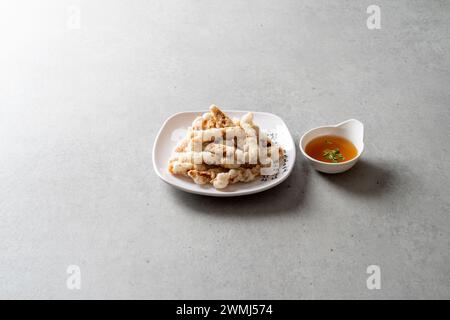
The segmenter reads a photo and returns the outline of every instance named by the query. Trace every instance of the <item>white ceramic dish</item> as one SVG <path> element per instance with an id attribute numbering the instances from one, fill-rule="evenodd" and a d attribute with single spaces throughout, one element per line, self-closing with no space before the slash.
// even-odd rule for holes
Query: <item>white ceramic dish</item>
<path id="1" fill-rule="evenodd" d="M 309 161 L 313 167 L 315 169 L 321 172 L 334 174 L 335 173 L 340 173 L 348 170 L 356 164 L 364 149 L 364 126 L 359 120 L 351 119 L 335 125 L 318 127 L 310 130 L 301 137 L 299 146 L 302 153 Z M 330 163 L 319 161 L 309 156 L 305 151 L 306 145 L 313 139 L 320 136 L 324 136 L 325 135 L 334 135 L 343 137 L 351 141 L 357 149 L 358 153 L 356 157 L 348 161 L 337 163 Z"/>
<path id="2" fill-rule="evenodd" d="M 194 183 L 190 178 L 177 175 L 172 175 L 168 170 L 168 163 L 174 149 L 177 144 L 185 135 L 189 126 L 196 117 L 208 111 L 194 111 L 177 113 L 166 120 L 159 132 L 155 140 L 153 148 L 153 163 L 154 169 L 159 177 L 164 181 L 184 191 L 197 194 L 221 197 L 238 196 L 251 194 L 263 191 L 273 187 L 281 183 L 288 177 L 292 170 L 295 163 L 296 152 L 294 143 L 291 135 L 286 125 L 282 119 L 274 114 L 261 112 L 253 112 L 254 116 L 254 122 L 271 137 L 273 141 L 284 149 L 286 153 L 284 159 L 281 163 L 279 172 L 275 175 L 271 176 L 261 176 L 257 180 L 247 183 L 237 183 L 220 190 L 215 189 L 212 185 L 199 185 Z M 232 118 L 239 118 L 249 111 L 228 111 L 223 111 Z"/>

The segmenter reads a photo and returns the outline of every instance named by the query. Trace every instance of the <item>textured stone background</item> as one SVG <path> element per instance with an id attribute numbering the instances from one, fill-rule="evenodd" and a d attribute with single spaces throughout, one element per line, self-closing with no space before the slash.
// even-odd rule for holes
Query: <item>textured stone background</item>
<path id="1" fill-rule="evenodd" d="M 255 1 L 6 1 L 0 5 L 0 236 L 0 298 L 328 298 L 450 298 L 449 136 L 450 70 L 450 1 Z M 215 199 L 191 195 L 176 190 L 159 180 L 151 167 L 152 143 L 163 121 L 174 112 L 207 108 L 213 102 L 224 108 L 273 112 L 284 118 L 296 141 L 309 128 L 355 118 L 366 124 L 366 150 L 361 162 L 351 171 L 335 177 L 314 172 L 299 154 L 292 177 L 275 189 L 256 195 L 235 199 Z M 82 290 L 66 289 L 66 267 L 73 264 L 81 266 Z M 373 264 L 381 266 L 382 290 L 366 289 L 366 267 Z M 366 29 L 367 8 L 371 3 L 381 6 L 381 30 Z M 80 30 L 67 23 L 71 13 L 70 4 L 81 10 Z"/>

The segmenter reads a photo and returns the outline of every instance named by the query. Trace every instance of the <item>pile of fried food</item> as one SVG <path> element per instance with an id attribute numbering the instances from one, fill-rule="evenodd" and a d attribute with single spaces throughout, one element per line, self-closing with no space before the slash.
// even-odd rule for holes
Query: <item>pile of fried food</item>
<path id="1" fill-rule="evenodd" d="M 251 182 L 261 175 L 270 175 L 278 172 L 279 162 L 284 153 L 283 149 L 275 145 L 260 129 L 253 121 L 253 115 L 250 111 L 239 119 L 231 119 L 216 106 L 212 105 L 209 112 L 205 113 L 194 120 L 185 137 L 177 146 L 169 162 L 169 170 L 172 174 L 188 176 L 197 184 L 211 184 L 217 189 L 221 189 L 238 182 Z"/>

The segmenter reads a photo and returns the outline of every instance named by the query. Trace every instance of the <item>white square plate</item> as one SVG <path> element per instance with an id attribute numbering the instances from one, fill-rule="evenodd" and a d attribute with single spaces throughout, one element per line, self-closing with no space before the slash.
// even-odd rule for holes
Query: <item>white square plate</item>
<path id="1" fill-rule="evenodd" d="M 200 185 L 196 184 L 188 177 L 171 174 L 168 170 L 168 163 L 174 149 L 179 141 L 185 137 L 188 128 L 196 117 L 208 111 L 186 112 L 178 113 L 172 116 L 165 121 L 155 140 L 153 150 L 153 163 L 154 169 L 160 178 L 164 181 L 184 191 L 197 194 L 222 197 L 237 196 L 245 195 L 260 192 L 276 186 L 286 179 L 292 171 L 295 161 L 296 152 L 294 143 L 291 135 L 286 125 L 282 119 L 274 114 L 261 112 L 252 112 L 254 115 L 254 123 L 260 127 L 274 142 L 285 150 L 285 157 L 280 166 L 279 172 L 272 176 L 261 176 L 254 181 L 247 183 L 237 183 L 220 190 L 215 189 L 212 185 Z M 240 118 L 249 111 L 223 111 L 232 118 Z"/>

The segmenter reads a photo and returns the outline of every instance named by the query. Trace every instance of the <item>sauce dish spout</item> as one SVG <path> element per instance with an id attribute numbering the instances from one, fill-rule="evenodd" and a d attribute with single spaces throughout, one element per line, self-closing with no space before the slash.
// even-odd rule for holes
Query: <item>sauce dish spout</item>
<path id="1" fill-rule="evenodd" d="M 342 128 L 343 130 L 347 131 L 352 134 L 355 138 L 353 141 L 358 140 L 362 142 L 364 141 L 364 126 L 361 121 L 354 119 L 350 119 L 336 125 L 336 127 Z"/>
<path id="2" fill-rule="evenodd" d="M 358 120 L 354 119 L 350 119 L 336 125 L 336 127 L 340 129 L 342 133 L 342 135 L 346 136 L 350 141 L 352 141 L 361 153 L 364 148 L 364 127 L 363 123 Z"/>

